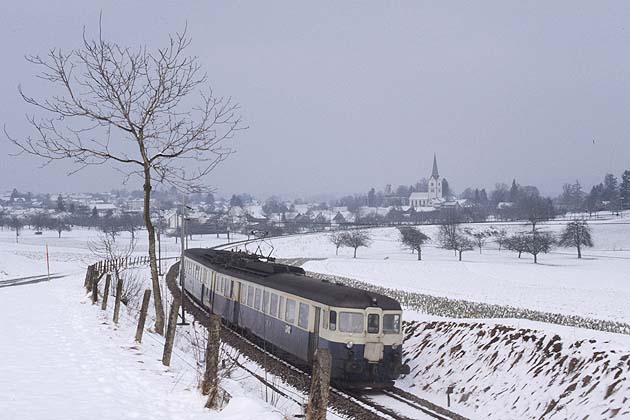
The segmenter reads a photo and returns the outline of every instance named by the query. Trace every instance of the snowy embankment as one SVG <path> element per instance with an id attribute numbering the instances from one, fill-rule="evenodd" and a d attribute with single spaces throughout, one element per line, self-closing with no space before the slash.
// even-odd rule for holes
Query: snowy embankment
<path id="1" fill-rule="evenodd" d="M 419 395 L 443 404 L 446 399 L 445 390 L 453 385 L 452 403 L 455 410 L 473 418 L 564 419 L 577 419 L 626 418 L 630 416 L 630 351 L 607 342 L 583 339 L 570 340 L 545 331 L 488 324 L 480 322 L 471 323 L 443 321 L 431 322 L 408 322 L 405 328 L 405 352 L 412 370 L 410 375 L 398 383 Z"/>

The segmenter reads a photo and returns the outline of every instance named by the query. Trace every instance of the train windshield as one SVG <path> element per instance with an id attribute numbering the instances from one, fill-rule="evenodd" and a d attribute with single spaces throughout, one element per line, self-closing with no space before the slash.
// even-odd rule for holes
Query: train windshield
<path id="1" fill-rule="evenodd" d="M 383 317 L 383 332 L 386 334 L 398 334 L 400 331 L 400 322 L 401 318 L 400 314 L 384 314 Z"/>
<path id="2" fill-rule="evenodd" d="M 377 314 L 369 314 L 368 317 L 367 329 L 369 334 L 375 334 L 379 332 L 379 315 Z"/>
<path id="3" fill-rule="evenodd" d="M 343 332 L 354 333 L 362 333 L 364 330 L 364 319 L 363 314 L 359 313 L 341 312 L 339 315 L 339 331 Z"/>

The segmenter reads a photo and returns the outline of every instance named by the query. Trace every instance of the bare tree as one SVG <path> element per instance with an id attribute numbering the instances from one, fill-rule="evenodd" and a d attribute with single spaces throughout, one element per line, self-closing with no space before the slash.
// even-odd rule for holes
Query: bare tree
<path id="1" fill-rule="evenodd" d="M 526 251 L 528 246 L 528 239 L 525 233 L 518 233 L 509 237 L 505 240 L 504 245 L 506 249 L 514 251 L 518 253 L 518 257 L 520 260 L 522 253 Z"/>
<path id="2" fill-rule="evenodd" d="M 499 247 L 499 252 L 504 247 L 505 247 L 507 242 L 508 236 L 506 229 L 498 229 L 500 230 L 495 230 L 492 235 L 495 239 L 495 241 Z"/>
<path id="3" fill-rule="evenodd" d="M 14 216 L 10 219 L 8 225 L 9 223 L 10 228 L 14 229 L 16 233 L 16 243 L 19 242 L 19 238 L 20 232 L 24 225 L 24 223 L 22 219 L 16 216 Z"/>
<path id="4" fill-rule="evenodd" d="M 488 238 L 492 236 L 494 232 L 490 229 L 481 230 L 469 228 L 465 228 L 464 233 L 469 236 L 469 237 L 476 245 L 479 249 L 479 253 L 482 254 L 482 248 L 486 242 Z"/>
<path id="5" fill-rule="evenodd" d="M 348 233 L 349 232 L 341 231 L 337 231 L 339 232 L 334 232 L 329 235 L 329 240 L 336 248 L 336 255 L 338 255 L 338 252 L 339 248 L 345 244 L 345 238 Z"/>
<path id="6" fill-rule="evenodd" d="M 62 232 L 67 231 L 71 231 L 71 227 L 67 222 L 65 218 L 59 217 L 56 222 L 55 226 L 55 230 L 57 231 L 59 239 L 61 236 Z"/>
<path id="7" fill-rule="evenodd" d="M 27 117 L 35 135 L 20 139 L 10 136 L 5 128 L 5 135 L 24 153 L 40 156 L 48 164 L 53 161 L 67 159 L 78 165 L 72 174 L 90 165 L 112 164 L 128 177 L 139 176 L 143 182 L 144 199 L 143 218 L 148 234 L 151 275 L 156 316 L 156 332 L 163 333 L 164 313 L 156 260 L 156 233 L 150 217 L 151 193 L 155 183 L 167 183 L 186 191 L 197 191 L 202 187 L 203 178 L 232 152 L 224 143 L 244 127 L 237 112 L 240 107 L 229 98 L 218 97 L 206 86 L 207 76 L 202 70 L 198 58 L 184 55 L 190 42 L 185 30 L 170 37 L 166 46 L 153 52 L 144 46 L 133 48 L 103 39 L 100 25 L 97 39 L 88 39 L 84 33 L 81 47 L 67 52 L 54 48 L 44 56 L 28 56 L 28 61 L 42 70 L 40 77 L 60 89 L 58 94 L 42 100 L 29 96 L 19 87 L 21 97 L 46 115 L 38 117 L 32 115 Z M 200 94 L 196 107 L 190 105 L 196 92 Z"/>
<path id="8" fill-rule="evenodd" d="M 430 237 L 424 233 L 419 229 L 412 227 L 400 227 L 398 229 L 401 235 L 400 240 L 402 244 L 408 247 L 413 251 L 417 251 L 418 259 L 419 261 L 422 260 L 422 248 L 426 242 L 430 241 Z"/>
<path id="9" fill-rule="evenodd" d="M 357 249 L 360 247 L 369 247 L 372 241 L 371 236 L 368 232 L 361 230 L 353 230 L 347 232 L 344 236 L 344 245 L 354 249 L 353 258 L 356 258 Z"/>
<path id="10" fill-rule="evenodd" d="M 525 233 L 526 241 L 526 252 L 530 254 L 534 257 L 534 263 L 537 263 L 537 258 L 540 253 L 548 253 L 551 249 L 555 242 L 555 238 L 551 233 L 547 232 L 543 232 L 536 228 L 531 232 Z"/>
<path id="11" fill-rule="evenodd" d="M 584 247 L 592 247 L 593 243 L 591 235 L 591 230 L 586 221 L 577 219 L 568 223 L 562 232 L 558 243 L 560 246 L 569 247 L 577 247 L 577 258 L 582 259 L 581 248 Z"/>
<path id="12" fill-rule="evenodd" d="M 441 248 L 454 251 L 456 256 L 458 256 L 458 260 L 461 261 L 463 252 L 474 249 L 475 244 L 463 231 L 457 224 L 442 224 L 439 229 L 438 235 L 440 246 Z"/>

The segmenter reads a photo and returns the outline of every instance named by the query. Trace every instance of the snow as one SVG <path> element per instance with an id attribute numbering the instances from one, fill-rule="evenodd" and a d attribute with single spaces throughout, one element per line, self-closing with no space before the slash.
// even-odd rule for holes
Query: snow
<path id="1" fill-rule="evenodd" d="M 539 256 L 540 264 L 533 264 L 531 256 L 524 254 L 520 260 L 512 251 L 498 251 L 495 243 L 488 243 L 481 253 L 477 250 L 464 253 L 462 262 L 458 262 L 453 252 L 440 249 L 433 242 L 423 250 L 423 262 L 399 245 L 397 229 L 392 228 L 372 229 L 373 243 L 370 248 L 359 248 L 357 259 L 353 259 L 351 248 L 340 249 L 339 256 L 335 256 L 335 249 L 325 234 L 273 239 L 275 255 L 284 258 L 324 258 L 306 262 L 303 267 L 310 271 L 349 277 L 371 283 L 414 292 L 484 303 L 508 305 L 515 307 L 626 322 L 630 322 L 630 312 L 627 307 L 630 296 L 630 284 L 627 280 L 627 274 L 630 270 L 630 220 L 625 219 L 624 224 L 614 221 L 591 222 L 595 247 L 583 252 L 585 258 L 578 260 L 573 249 L 558 248 L 549 254 Z M 512 231 L 520 231 L 528 229 L 524 224 L 494 225 Z M 433 238 L 437 238 L 437 226 L 420 226 L 422 230 Z M 557 232 L 562 228 L 562 223 L 541 224 L 541 228 Z M 481 229 L 486 226 L 474 225 Z"/>
<path id="2" fill-rule="evenodd" d="M 94 260 L 87 249 L 86 242 L 99 236 L 95 231 L 77 230 L 65 233 L 60 240 L 55 233 L 48 232 L 36 237 L 32 231 L 24 230 L 17 245 L 14 232 L 0 231 L 0 280 L 46 273 L 44 245 L 49 244 L 52 272 L 60 272 L 68 276 L 34 284 L 0 288 L 0 361 L 0 418 L 27 420 L 65 420 L 92 418 L 119 420 L 139 418 L 164 419 L 279 419 L 299 411 L 295 404 L 280 400 L 275 407 L 261 400 L 261 384 L 239 370 L 231 378 L 224 378 L 221 384 L 233 398 L 222 412 L 204 409 L 205 399 L 198 390 L 199 372 L 194 355 L 183 350 L 186 345 L 179 330 L 171 366 L 167 368 L 162 365 L 163 338 L 146 330 L 142 345 L 134 342 L 136 320 L 132 313 L 123 307 L 119 326 L 112 322 L 112 300 L 107 311 L 100 311 L 100 305 L 93 305 L 84 294 L 83 284 L 86 263 Z M 208 237 L 192 240 L 191 246 L 208 246 L 224 242 L 225 238 Z M 180 246 L 171 239 L 162 245 L 167 255 L 176 255 Z M 146 249 L 145 232 L 139 232 L 139 250 Z"/>

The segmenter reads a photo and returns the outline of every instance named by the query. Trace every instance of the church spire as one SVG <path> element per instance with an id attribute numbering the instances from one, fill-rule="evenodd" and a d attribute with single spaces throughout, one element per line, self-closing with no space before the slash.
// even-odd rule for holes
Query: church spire
<path id="1" fill-rule="evenodd" d="M 433 165 L 432 174 L 431 176 L 436 179 L 439 178 L 438 166 L 437 165 L 436 154 L 434 154 L 434 158 Z"/>

